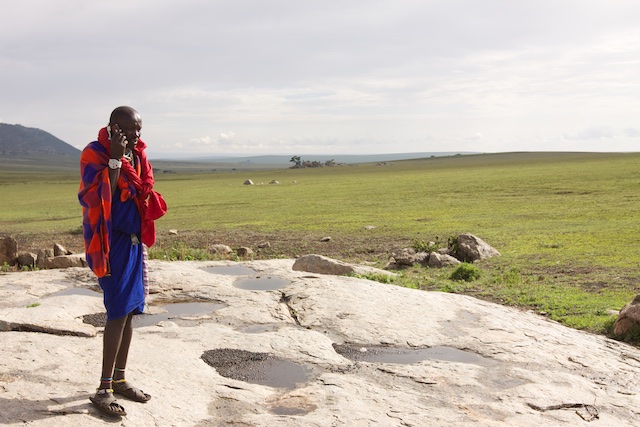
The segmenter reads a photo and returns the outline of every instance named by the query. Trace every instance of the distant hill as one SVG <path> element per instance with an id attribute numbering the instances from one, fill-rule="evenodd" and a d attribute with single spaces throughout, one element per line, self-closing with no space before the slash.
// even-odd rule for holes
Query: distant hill
<path id="1" fill-rule="evenodd" d="M 61 166 L 78 166 L 81 151 L 45 131 L 35 128 L 31 128 L 16 124 L 10 124 L 0 123 L 0 162 L 3 166 L 36 166 L 41 165 L 45 166 L 53 164 Z"/>

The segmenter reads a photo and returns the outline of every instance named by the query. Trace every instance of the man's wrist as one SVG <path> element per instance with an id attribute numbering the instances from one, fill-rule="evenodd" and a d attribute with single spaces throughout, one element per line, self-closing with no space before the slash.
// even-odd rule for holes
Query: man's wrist
<path id="1" fill-rule="evenodd" d="M 108 167 L 111 169 L 120 169 L 122 165 L 122 161 L 119 159 L 117 159 L 111 158 L 108 163 Z"/>

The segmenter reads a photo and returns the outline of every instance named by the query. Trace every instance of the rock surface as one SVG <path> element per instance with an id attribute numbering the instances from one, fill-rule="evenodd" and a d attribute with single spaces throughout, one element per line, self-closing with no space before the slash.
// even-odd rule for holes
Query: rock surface
<path id="1" fill-rule="evenodd" d="M 125 426 L 493 426 L 634 426 L 640 417 L 640 349 L 607 338 L 573 330 L 533 314 L 460 295 L 413 290 L 351 277 L 312 274 L 292 269 L 294 260 L 227 262 L 150 262 L 151 293 L 149 303 L 154 313 L 161 312 L 169 302 L 219 302 L 217 311 L 167 319 L 135 329 L 127 372 L 130 381 L 154 396 L 150 402 L 142 404 L 119 399 L 129 414 L 115 424 Z M 0 424 L 43 426 L 102 426 L 107 420 L 87 400 L 99 383 L 102 342 L 101 327 L 94 328 L 97 336 L 68 335 L 84 316 L 103 310 L 100 294 L 92 294 L 97 282 L 86 267 L 0 274 L 0 320 L 13 326 L 31 323 L 37 311 L 38 321 L 55 326 L 45 333 L 13 330 L 0 333 Z M 282 375 L 301 373 L 307 376 L 293 386 L 266 384 L 251 369 L 251 362 L 265 360 L 290 363 Z M 430 357 L 414 363 L 367 362 L 366 354 L 407 353 L 416 350 L 432 351 Z M 247 290 L 234 286 L 235 280 L 245 277 L 283 279 L 283 287 L 270 290 Z M 234 377 L 213 367 L 216 357 L 241 357 L 247 368 L 246 378 Z M 280 364 L 263 365 L 266 375 Z"/>

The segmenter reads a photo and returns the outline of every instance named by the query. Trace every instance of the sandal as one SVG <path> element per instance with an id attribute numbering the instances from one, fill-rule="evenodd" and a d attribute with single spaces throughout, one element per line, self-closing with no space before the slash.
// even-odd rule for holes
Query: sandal
<path id="1" fill-rule="evenodd" d="M 114 392 L 134 401 L 144 403 L 151 399 L 151 395 L 150 395 L 135 387 L 130 385 L 125 379 L 120 380 L 114 380 L 112 385 Z"/>
<path id="2" fill-rule="evenodd" d="M 125 410 L 117 401 L 113 394 L 114 390 L 112 389 L 98 389 L 94 397 L 90 397 L 90 401 L 101 411 L 107 415 L 114 417 L 121 417 L 127 415 Z"/>

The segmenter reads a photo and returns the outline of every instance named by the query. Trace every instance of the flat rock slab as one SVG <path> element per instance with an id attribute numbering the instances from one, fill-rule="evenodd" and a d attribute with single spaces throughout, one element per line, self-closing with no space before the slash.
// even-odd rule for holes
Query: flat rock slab
<path id="1" fill-rule="evenodd" d="M 116 424 L 128 426 L 444 426 L 634 426 L 640 418 L 640 350 L 622 343 L 564 327 L 536 315 L 459 295 L 420 291 L 349 277 L 314 274 L 292 270 L 294 260 L 247 261 L 243 262 L 151 262 L 151 308 L 172 302 L 212 301 L 221 307 L 205 315 L 173 317 L 135 330 L 127 371 L 128 380 L 154 396 L 147 404 L 120 400 L 129 414 Z M 99 327 L 96 336 L 86 337 L 14 330 L 0 333 L 0 425 L 102 426 L 107 419 L 93 408 L 88 399 L 99 383 L 102 341 Z M 53 323 L 66 310 L 65 321 L 78 322 L 91 311 L 102 312 L 100 298 L 81 295 L 48 296 L 70 286 L 95 289 L 96 281 L 85 268 L 0 274 L 1 306 L 4 321 L 28 321 L 20 314 L 42 307 L 43 323 L 48 315 Z M 272 385 L 253 381 L 251 360 L 264 361 L 266 356 L 304 368 L 304 378 L 293 385 Z M 215 273 L 210 267 L 239 265 L 253 269 L 256 277 L 278 277 L 289 282 L 278 290 L 256 291 L 234 287 L 235 275 Z M 246 380 L 240 370 L 218 372 L 214 366 L 224 362 L 225 353 L 242 359 L 248 368 Z M 425 352 L 426 358 L 408 363 L 397 358 L 416 350 Z M 392 361 L 373 358 L 389 355 Z"/>

